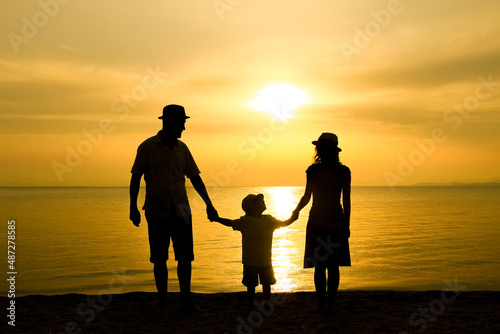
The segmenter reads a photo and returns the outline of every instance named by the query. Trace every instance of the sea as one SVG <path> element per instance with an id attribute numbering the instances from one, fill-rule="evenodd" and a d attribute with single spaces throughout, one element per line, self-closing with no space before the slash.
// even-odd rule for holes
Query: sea
<path id="1" fill-rule="evenodd" d="M 352 211 L 350 244 L 352 267 L 341 267 L 340 290 L 446 290 L 455 285 L 468 291 L 500 290 L 500 187 L 474 186 L 366 187 L 352 187 Z M 7 296 L 12 282 L 5 279 L 15 276 L 15 296 L 40 294 L 51 295 L 73 293 L 98 295 L 139 291 L 154 292 L 155 287 L 149 253 L 146 221 L 144 215 L 140 227 L 135 227 L 128 218 L 129 200 L 128 187 L 58 187 L 36 188 L 21 187 L 17 188 L 0 188 L 2 221 L 0 233 L 0 269 L 3 273 L 0 295 Z M 234 292 L 242 291 L 241 234 L 229 227 L 207 220 L 204 203 L 193 188 L 187 188 L 193 214 L 195 259 L 192 265 L 192 291 L 200 293 Z M 273 241 L 273 264 L 277 282 L 271 289 L 276 292 L 314 291 L 313 269 L 303 269 L 305 233 L 311 203 L 302 210 L 298 220 L 288 227 L 275 230 Z M 221 217 L 235 219 L 243 215 L 241 200 L 248 194 L 264 194 L 268 213 L 283 221 L 289 217 L 303 194 L 304 187 L 208 187 L 208 191 Z M 169 291 L 179 291 L 173 250 L 167 263 L 169 270 Z M 144 201 L 144 189 L 141 189 L 139 203 Z"/>

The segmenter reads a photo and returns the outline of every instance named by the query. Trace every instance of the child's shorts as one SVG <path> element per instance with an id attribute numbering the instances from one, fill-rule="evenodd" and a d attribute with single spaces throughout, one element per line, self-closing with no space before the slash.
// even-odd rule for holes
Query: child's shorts
<path id="1" fill-rule="evenodd" d="M 272 265 L 264 267 L 256 267 L 252 266 L 244 265 L 243 274 L 243 278 L 242 283 L 247 287 L 255 287 L 259 285 L 259 277 L 260 279 L 260 284 L 265 285 L 272 285 L 276 283 L 276 279 L 274 275 L 274 271 Z"/>

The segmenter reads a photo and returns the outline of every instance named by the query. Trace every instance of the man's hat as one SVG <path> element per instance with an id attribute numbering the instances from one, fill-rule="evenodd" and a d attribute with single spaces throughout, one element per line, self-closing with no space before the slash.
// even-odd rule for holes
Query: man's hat
<path id="1" fill-rule="evenodd" d="M 168 105 L 163 108 L 163 115 L 157 118 L 162 119 L 182 119 L 184 120 L 190 118 L 190 117 L 186 115 L 184 107 L 183 107 L 179 105 L 171 104 L 172 105 Z"/>
<path id="2" fill-rule="evenodd" d="M 312 144 L 316 145 L 320 144 L 324 144 L 334 148 L 338 150 L 338 152 L 342 151 L 338 146 L 338 138 L 335 134 L 331 133 L 322 133 L 317 141 L 313 141 Z"/>
<path id="3" fill-rule="evenodd" d="M 253 194 L 249 194 L 243 199 L 242 204 L 242 208 L 244 212 L 248 212 L 251 209 L 255 202 L 259 197 L 263 198 L 265 196 L 262 194 L 255 195 Z"/>

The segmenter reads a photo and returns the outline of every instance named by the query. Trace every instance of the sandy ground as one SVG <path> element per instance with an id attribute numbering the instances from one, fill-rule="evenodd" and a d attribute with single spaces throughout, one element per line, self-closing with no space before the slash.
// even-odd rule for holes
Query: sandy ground
<path id="1" fill-rule="evenodd" d="M 456 292 L 430 291 L 418 292 L 396 291 L 339 291 L 335 312 L 326 314 L 316 312 L 316 298 L 313 292 L 275 293 L 270 304 L 251 308 L 246 304 L 246 292 L 205 294 L 193 294 L 193 299 L 204 312 L 193 314 L 179 313 L 179 293 L 169 294 L 169 306 L 166 313 L 160 313 L 154 293 L 137 292 L 124 294 L 91 296 L 76 294 L 50 296 L 36 295 L 15 298 L 15 327 L 8 324 L 9 305 L 10 299 L 0 296 L 1 305 L 4 313 L 0 333 L 192 333 L 421 333 L 500 333 L 500 292 Z M 262 295 L 257 293 L 257 301 L 261 301 Z"/>

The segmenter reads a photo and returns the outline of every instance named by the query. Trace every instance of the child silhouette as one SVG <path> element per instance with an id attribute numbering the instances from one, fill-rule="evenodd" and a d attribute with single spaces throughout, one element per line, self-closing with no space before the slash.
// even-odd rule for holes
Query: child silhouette
<path id="1" fill-rule="evenodd" d="M 254 303 L 255 287 L 259 285 L 259 278 L 263 288 L 264 299 L 269 302 L 271 287 L 276 282 L 272 265 L 272 239 L 274 230 L 281 227 L 286 227 L 295 221 L 299 217 L 294 215 L 285 221 L 281 221 L 269 215 L 262 214 L 266 209 L 263 194 L 254 195 L 249 193 L 242 201 L 242 208 L 246 214 L 239 219 L 233 220 L 219 217 L 216 221 L 226 226 L 230 226 L 242 233 L 242 248 L 243 276 L 242 284 L 247 287 L 248 299 L 250 305 Z"/>

